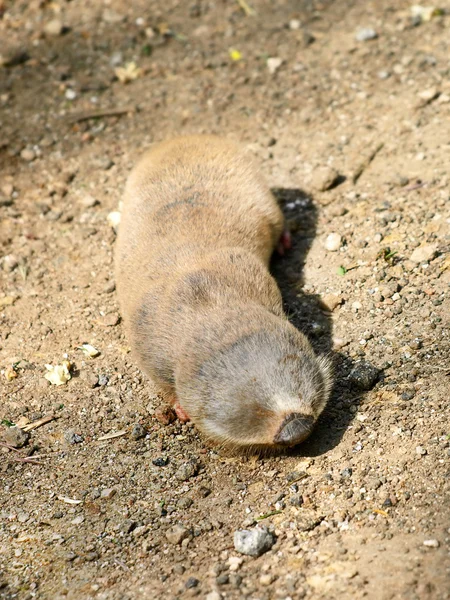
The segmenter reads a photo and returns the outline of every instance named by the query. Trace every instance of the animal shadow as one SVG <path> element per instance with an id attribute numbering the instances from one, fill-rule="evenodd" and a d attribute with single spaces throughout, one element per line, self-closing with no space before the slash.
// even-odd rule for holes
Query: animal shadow
<path id="1" fill-rule="evenodd" d="M 306 258 L 316 235 L 318 210 L 312 198 L 301 189 L 271 189 L 284 213 L 287 225 L 292 235 L 292 249 L 281 257 L 274 255 L 271 265 L 271 271 L 279 286 L 283 297 L 284 309 L 291 323 L 307 336 L 317 354 L 327 354 L 332 360 L 334 367 L 334 384 L 328 405 L 319 419 L 311 437 L 298 447 L 289 451 L 289 455 L 306 456 L 317 456 L 325 453 L 336 446 L 351 423 L 354 416 L 353 407 L 359 404 L 361 395 L 352 390 L 347 378 L 354 364 L 351 359 L 340 353 L 333 351 L 332 317 L 321 304 L 320 297 L 316 294 L 309 294 L 303 290 L 304 281 L 303 274 Z"/>

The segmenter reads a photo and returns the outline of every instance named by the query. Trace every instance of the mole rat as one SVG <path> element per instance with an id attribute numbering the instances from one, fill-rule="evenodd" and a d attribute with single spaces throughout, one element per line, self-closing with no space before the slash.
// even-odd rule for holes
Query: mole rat
<path id="1" fill-rule="evenodd" d="M 331 386 L 331 363 L 325 356 L 316 356 L 305 336 L 289 322 L 283 311 L 280 290 L 267 268 L 274 248 L 289 246 L 289 236 L 284 232 L 284 219 L 279 206 L 249 156 L 235 143 L 213 136 L 199 135 L 182 137 L 157 145 L 146 153 L 130 175 L 125 188 L 122 217 L 117 240 L 115 260 L 117 293 L 128 338 L 139 366 L 156 384 L 161 395 L 174 406 L 179 417 L 185 421 L 190 419 L 206 437 L 222 446 L 259 451 L 297 445 L 307 438 L 327 402 Z"/>

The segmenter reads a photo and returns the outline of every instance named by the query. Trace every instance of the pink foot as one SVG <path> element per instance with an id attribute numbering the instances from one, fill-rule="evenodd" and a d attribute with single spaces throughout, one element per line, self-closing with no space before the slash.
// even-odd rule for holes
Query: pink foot
<path id="1" fill-rule="evenodd" d="M 292 247 L 292 240 L 291 233 L 287 230 L 285 230 L 282 234 L 280 238 L 279 242 L 277 246 L 277 251 L 279 255 L 284 256 L 285 252 L 286 251 L 291 249 Z"/>
<path id="2" fill-rule="evenodd" d="M 179 403 L 175 403 L 174 408 L 176 414 L 179 420 L 183 423 L 190 421 L 190 417 L 189 416 Z"/>

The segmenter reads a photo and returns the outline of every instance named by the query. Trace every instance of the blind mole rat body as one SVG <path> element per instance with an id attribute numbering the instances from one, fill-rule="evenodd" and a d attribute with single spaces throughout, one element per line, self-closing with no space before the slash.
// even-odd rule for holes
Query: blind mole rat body
<path id="1" fill-rule="evenodd" d="M 225 446 L 261 449 L 296 445 L 307 437 L 326 404 L 331 386 L 331 368 L 327 358 L 316 356 L 305 336 L 289 323 L 283 312 L 281 294 L 267 267 L 271 254 L 282 236 L 284 220 L 280 209 L 249 157 L 234 143 L 211 136 L 188 136 L 160 144 L 143 157 L 128 179 L 116 250 L 116 278 L 118 294 L 127 334 L 139 365 L 157 385 L 162 395 L 177 407 L 179 414 L 190 417 L 205 436 Z"/>

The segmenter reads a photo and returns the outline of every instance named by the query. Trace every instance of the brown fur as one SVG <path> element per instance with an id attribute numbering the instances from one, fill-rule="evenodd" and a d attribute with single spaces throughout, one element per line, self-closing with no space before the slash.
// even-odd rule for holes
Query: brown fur
<path id="1" fill-rule="evenodd" d="M 116 251 L 116 281 L 122 313 L 131 345 L 141 367 L 159 387 L 163 395 L 172 403 L 177 400 L 205 435 L 225 445 L 270 447 L 284 417 L 293 412 L 317 417 L 324 408 L 330 389 L 329 363 L 315 356 L 305 337 L 288 322 L 283 312 L 280 292 L 268 269 L 269 260 L 283 230 L 283 216 L 275 200 L 248 156 L 231 142 L 210 136 L 192 136 L 174 140 L 157 146 L 145 155 L 131 174 L 127 183 Z"/>

